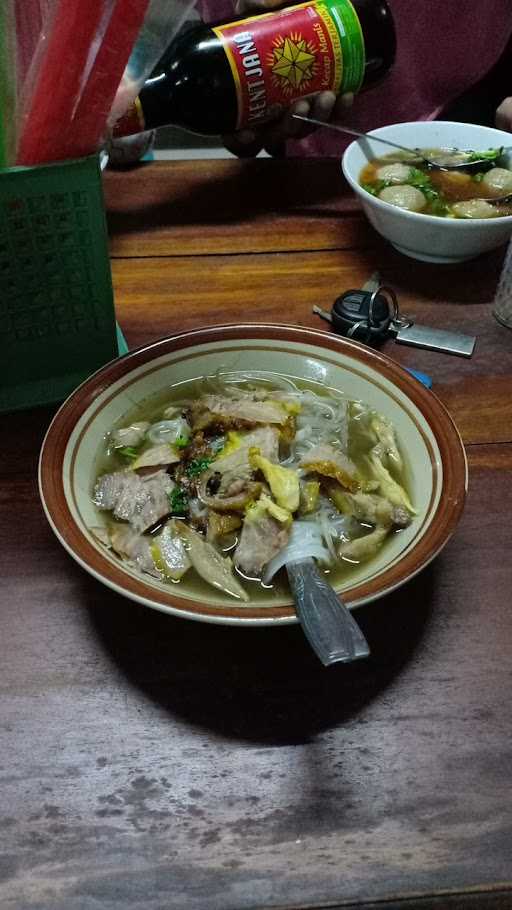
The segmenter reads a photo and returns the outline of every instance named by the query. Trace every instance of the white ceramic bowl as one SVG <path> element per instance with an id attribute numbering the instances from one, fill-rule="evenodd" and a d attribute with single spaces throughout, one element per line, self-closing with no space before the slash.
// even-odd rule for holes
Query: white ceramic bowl
<path id="1" fill-rule="evenodd" d="M 322 331 L 282 325 L 215 326 L 177 335 L 132 352 L 102 368 L 74 392 L 57 413 L 43 443 L 40 462 L 40 492 L 45 512 L 60 542 L 87 571 L 114 590 L 145 605 L 172 614 L 205 621 L 243 625 L 260 625 L 296 622 L 290 595 L 269 596 L 242 604 L 210 587 L 199 595 L 185 583 L 170 586 L 134 571 L 98 543 L 89 529 L 105 521 L 90 499 L 105 434 L 132 406 L 178 382 L 223 371 L 270 371 L 325 384 L 342 391 L 350 398 L 364 400 L 393 421 L 410 469 L 410 492 L 418 514 L 410 526 L 395 536 L 368 564 L 361 564 L 339 588 L 351 608 L 384 596 L 414 576 L 437 555 L 454 530 L 463 508 L 466 485 L 466 462 L 463 446 L 452 420 L 436 396 L 391 359 L 374 350 Z"/>
<path id="2" fill-rule="evenodd" d="M 342 168 L 346 179 L 359 198 L 366 215 L 375 229 L 403 254 L 423 261 L 439 263 L 453 263 L 470 259 L 506 243 L 512 234 L 512 216 L 489 219 L 448 219 L 403 210 L 368 194 L 359 184 L 360 171 L 372 159 L 392 152 L 391 148 L 370 138 L 352 142 L 343 155 Z M 425 121 L 394 124 L 371 131 L 369 137 L 380 136 L 411 148 L 457 147 L 464 149 L 482 150 L 502 146 L 512 146 L 512 135 L 493 128 L 473 124 L 443 121 Z"/>

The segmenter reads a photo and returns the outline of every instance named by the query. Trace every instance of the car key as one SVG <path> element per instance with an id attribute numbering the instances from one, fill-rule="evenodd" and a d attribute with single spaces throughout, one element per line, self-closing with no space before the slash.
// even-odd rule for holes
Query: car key
<path id="1" fill-rule="evenodd" d="M 336 332 L 367 344 L 381 341 L 393 335 L 397 343 L 468 357 L 472 355 L 477 337 L 416 324 L 413 319 L 400 313 L 397 299 L 393 290 L 385 285 L 379 285 L 372 290 L 349 290 L 336 299 L 330 313 L 314 305 L 313 312 L 330 322 Z"/>

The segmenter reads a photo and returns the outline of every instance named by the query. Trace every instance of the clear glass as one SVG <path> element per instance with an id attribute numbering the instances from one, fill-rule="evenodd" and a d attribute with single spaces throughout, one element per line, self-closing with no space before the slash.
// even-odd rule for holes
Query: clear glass
<path id="1" fill-rule="evenodd" d="M 512 328 L 512 238 L 508 247 L 494 299 L 493 314 L 500 323 L 508 327 Z"/>

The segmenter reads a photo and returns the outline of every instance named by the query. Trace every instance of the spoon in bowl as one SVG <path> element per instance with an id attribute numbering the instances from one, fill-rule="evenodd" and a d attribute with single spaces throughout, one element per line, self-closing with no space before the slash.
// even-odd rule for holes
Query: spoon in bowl
<path id="1" fill-rule="evenodd" d="M 483 165 L 489 163 L 489 159 L 485 157 L 468 161 L 460 161 L 448 164 L 433 157 L 424 156 L 418 149 L 412 149 L 395 142 L 339 125 L 294 113 L 292 118 L 359 138 L 378 142 L 407 153 L 412 156 L 413 161 L 422 161 L 430 168 L 435 170 L 450 171 L 464 168 L 466 172 L 477 169 Z M 449 153 L 467 154 L 466 151 L 455 148 L 442 149 Z"/>
<path id="2" fill-rule="evenodd" d="M 370 650 L 367 641 L 351 613 L 331 586 L 320 574 L 313 558 L 304 558 L 286 564 L 289 583 L 294 599 L 298 618 L 304 633 L 314 651 L 325 666 L 340 662 L 346 663 L 369 656 Z"/>
<path id="3" fill-rule="evenodd" d="M 346 663 L 369 655 L 370 649 L 362 632 L 351 613 L 334 589 L 317 568 L 315 559 L 329 560 L 329 551 L 325 546 L 319 525 L 315 522 L 296 520 L 292 524 L 287 545 L 268 563 L 263 580 L 267 584 L 282 567 L 286 567 L 290 588 L 294 599 L 297 616 L 307 640 L 325 667 L 338 662 Z"/>

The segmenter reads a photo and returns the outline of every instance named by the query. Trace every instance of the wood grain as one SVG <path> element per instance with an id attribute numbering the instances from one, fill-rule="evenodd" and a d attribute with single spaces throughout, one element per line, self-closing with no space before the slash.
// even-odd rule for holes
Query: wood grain
<path id="1" fill-rule="evenodd" d="M 365 220 L 360 218 L 358 204 L 346 185 L 338 161 L 326 160 L 319 169 L 315 163 L 307 160 L 296 162 L 291 170 L 287 162 L 256 159 L 252 161 L 225 160 L 219 161 L 176 162 L 171 167 L 161 161 L 141 169 L 107 173 L 104 180 L 112 256 L 163 256 L 253 252 L 362 247 L 376 245 L 376 236 Z"/>
<path id="2" fill-rule="evenodd" d="M 467 360 L 386 343 L 385 351 L 403 364 L 432 374 L 435 390 L 452 412 L 467 445 L 470 474 L 468 504 L 454 537 L 434 562 L 400 591 L 357 612 L 373 654 L 368 662 L 324 670 L 307 648 L 299 628 L 234 629 L 176 620 L 122 599 L 87 575 L 58 544 L 43 514 L 37 491 L 37 454 L 53 411 L 44 409 L 4 417 L 0 466 L 1 640 L 0 699 L 0 904 L 10 910 L 293 910 L 352 907 L 358 910 L 503 910 L 512 906 L 512 769 L 510 675 L 512 612 L 511 432 L 512 334 L 493 320 L 490 307 L 503 251 L 455 268 L 440 269 L 403 259 L 378 240 L 340 185 L 338 163 L 261 161 L 156 165 L 106 176 L 117 314 L 131 347 L 191 326 L 254 319 L 320 325 L 311 311 L 314 302 L 328 309 L 339 292 L 363 282 L 377 267 L 418 321 L 477 334 L 476 354 Z"/>
<path id="3" fill-rule="evenodd" d="M 476 447 L 467 509 L 455 537 L 433 565 L 401 591 L 357 613 L 373 652 L 366 663 L 324 672 L 309 652 L 298 629 L 237 630 L 178 621 L 122 600 L 87 576 L 55 542 L 27 476 L 35 467 L 35 429 L 18 416 L 13 426 L 32 455 L 22 471 L 2 478 L 3 607 L 0 617 L 2 646 L 2 826 L 4 849 L 0 890 L 4 906 L 77 910 L 94 906 L 242 910 L 257 907 L 314 907 L 345 903 L 367 909 L 374 901 L 408 899 L 407 907 L 423 907 L 420 895 L 429 895 L 430 907 L 450 907 L 441 895 L 451 891 L 453 907 L 504 907 L 512 891 L 510 859 L 511 774 L 509 665 L 512 631 L 509 608 L 511 525 L 506 522 L 496 534 L 496 516 L 509 496 L 509 446 Z M 467 888 L 474 905 L 453 897 Z M 17 457 L 14 442 L 8 445 L 8 461 Z M 488 895 L 499 883 L 503 897 Z"/>
<path id="4" fill-rule="evenodd" d="M 481 262 L 465 265 L 463 273 L 451 271 L 450 286 L 442 286 L 432 265 L 399 268 L 404 258 L 386 253 L 382 259 L 365 251 L 353 251 L 348 257 L 343 250 L 260 255 L 119 259 L 112 262 L 114 286 L 121 324 L 132 347 L 175 332 L 198 326 L 244 321 L 281 322 L 321 327 L 323 323 L 312 311 L 313 302 L 329 312 L 336 296 L 352 287 L 360 287 L 375 269 L 396 289 L 406 311 L 418 322 L 433 326 L 477 335 L 476 351 L 471 359 L 414 349 L 388 341 L 383 349 L 387 354 L 406 366 L 424 371 L 433 377 L 435 391 L 451 412 L 466 444 L 512 441 L 512 402 L 510 376 L 511 331 L 498 324 L 491 315 L 491 281 Z M 462 298 L 469 280 L 473 296 L 468 302 Z M 490 257 L 490 265 L 495 266 L 496 257 Z"/>

